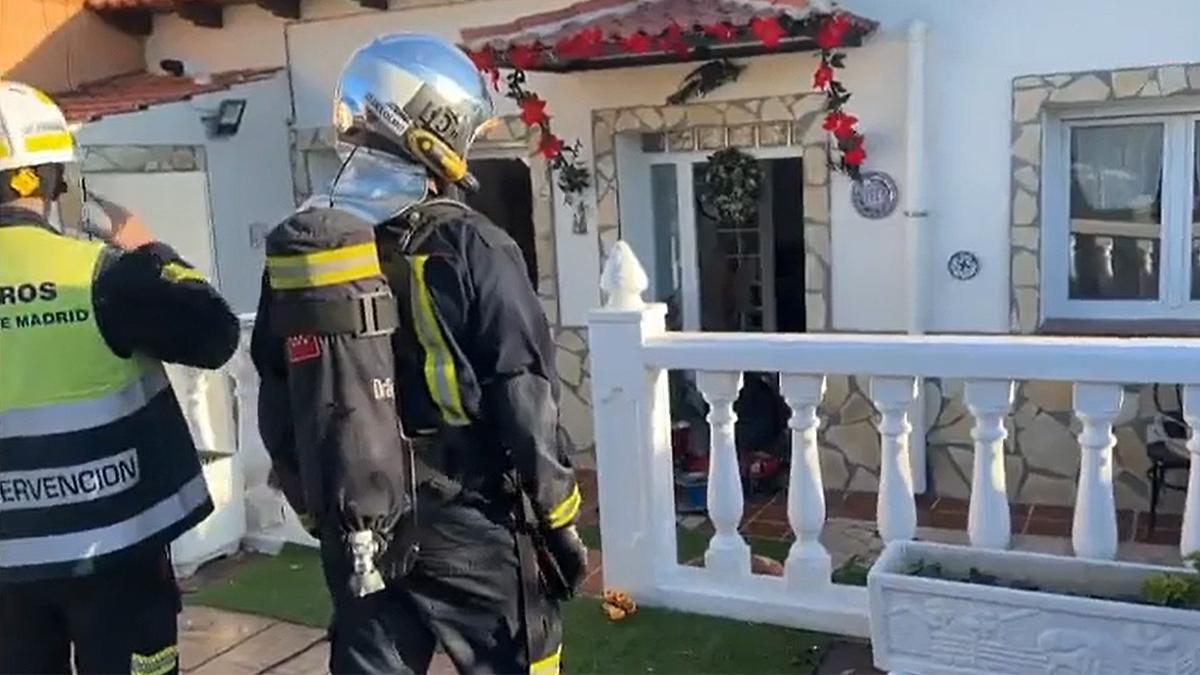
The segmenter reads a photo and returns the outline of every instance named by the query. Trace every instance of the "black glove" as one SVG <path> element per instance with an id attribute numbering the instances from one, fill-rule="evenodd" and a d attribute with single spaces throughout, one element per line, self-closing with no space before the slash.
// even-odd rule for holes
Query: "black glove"
<path id="1" fill-rule="evenodd" d="M 543 537 L 550 560 L 544 561 L 543 566 L 551 568 L 542 570 L 549 587 L 548 592 L 554 600 L 568 600 L 576 594 L 587 575 L 587 548 L 579 536 L 575 526 L 570 526 L 544 531 Z"/>

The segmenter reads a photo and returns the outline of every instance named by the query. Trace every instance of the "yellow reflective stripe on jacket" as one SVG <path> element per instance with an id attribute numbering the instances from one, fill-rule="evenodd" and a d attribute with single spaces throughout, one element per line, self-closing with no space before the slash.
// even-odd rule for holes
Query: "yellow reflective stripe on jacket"
<path id="1" fill-rule="evenodd" d="M 187 280 L 207 281 L 204 276 L 199 270 L 177 263 L 167 263 L 163 268 L 160 276 L 165 280 L 176 283 Z"/>
<path id="2" fill-rule="evenodd" d="M 269 256 L 266 263 L 271 287 L 275 289 L 286 290 L 334 285 L 381 275 L 377 251 L 373 241 L 330 250 L 285 256 Z"/>
<path id="3" fill-rule="evenodd" d="M 175 669 L 178 664 L 178 647 L 173 645 L 153 654 L 143 655 L 135 653 L 132 655 L 130 671 L 131 675 L 163 675 Z"/>
<path id="4" fill-rule="evenodd" d="M 0 139 L 0 160 L 8 157 L 10 153 L 9 148 L 7 144 L 4 140 Z"/>
<path id="5" fill-rule="evenodd" d="M 426 266 L 429 256 L 416 256 L 411 259 L 412 277 L 412 309 L 415 331 L 425 353 L 424 372 L 427 388 L 445 423 L 454 426 L 466 426 L 469 422 L 463 408 L 455 361 L 438 321 L 426 279 Z"/>
<path id="6" fill-rule="evenodd" d="M 553 653 L 532 663 L 529 671 L 530 675 L 557 675 L 560 671 L 562 647 L 560 645 Z"/>
<path id="7" fill-rule="evenodd" d="M 552 509 L 548 517 L 549 525 L 552 529 L 563 527 L 567 525 L 574 519 L 578 512 L 582 503 L 582 497 L 577 484 L 568 496 Z"/>
<path id="8" fill-rule="evenodd" d="M 30 153 L 55 151 L 68 149 L 72 147 L 72 138 L 68 131 L 52 131 L 29 135 L 25 139 L 25 150 Z"/>

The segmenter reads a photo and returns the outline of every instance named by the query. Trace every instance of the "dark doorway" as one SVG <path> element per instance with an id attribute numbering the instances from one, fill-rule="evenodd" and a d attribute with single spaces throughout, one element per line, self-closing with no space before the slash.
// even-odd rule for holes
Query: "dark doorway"
<path id="1" fill-rule="evenodd" d="M 480 183 L 479 191 L 466 197 L 467 204 L 487 216 L 514 239 L 522 252 L 531 283 L 537 288 L 538 279 L 533 212 L 532 182 L 528 166 L 521 159 L 483 159 L 470 161 L 470 170 Z"/>
<path id="2" fill-rule="evenodd" d="M 806 331 L 805 286 L 804 206 L 802 198 L 803 168 L 800 157 L 759 159 L 763 182 L 757 221 L 737 226 L 719 223 L 705 206 L 703 195 L 697 194 L 696 227 L 700 275 L 701 329 L 705 331 L 802 332 Z M 700 186 L 707 162 L 693 164 L 694 184 Z"/>

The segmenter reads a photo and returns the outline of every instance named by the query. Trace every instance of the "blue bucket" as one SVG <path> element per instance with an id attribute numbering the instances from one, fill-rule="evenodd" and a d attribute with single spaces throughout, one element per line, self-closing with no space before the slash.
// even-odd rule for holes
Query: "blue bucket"
<path id="1" fill-rule="evenodd" d="M 682 488 L 683 496 L 683 501 L 679 508 L 680 512 L 687 513 L 706 512 L 707 473 L 694 472 L 685 474 L 677 480 L 677 485 Z"/>

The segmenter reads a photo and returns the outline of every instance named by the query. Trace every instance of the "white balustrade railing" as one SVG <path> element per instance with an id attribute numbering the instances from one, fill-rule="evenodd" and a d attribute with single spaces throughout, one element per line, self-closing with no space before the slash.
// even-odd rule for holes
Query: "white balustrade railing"
<path id="1" fill-rule="evenodd" d="M 663 306 L 642 303 L 647 277 L 629 247 L 621 241 L 611 252 L 601 281 L 608 303 L 589 318 L 603 560 L 606 585 L 627 590 L 645 604 L 851 635 L 868 636 L 867 590 L 832 583 L 830 555 L 818 539 L 826 517 L 817 433 L 826 376 L 871 375 L 870 395 L 880 414 L 881 479 L 877 518 L 881 537 L 887 542 L 914 538 L 918 521 L 908 451 L 912 426 L 908 419 L 921 377 L 966 380 L 965 402 L 974 418 L 975 455 L 968 527 L 972 547 L 1009 547 L 1011 526 L 1004 464 L 1005 420 L 1012 410 L 1015 380 L 1073 381 L 1081 460 L 1072 541 L 1076 556 L 1111 560 L 1117 553 L 1117 525 L 1113 479 L 1113 423 L 1121 408 L 1123 385 L 1162 382 L 1183 383 L 1185 415 L 1193 429 L 1200 425 L 1200 343 L 1153 339 L 1051 338 L 1020 336 L 921 336 L 838 334 L 731 334 L 666 332 Z M 751 551 L 738 530 L 744 508 L 733 430 L 736 417 L 733 410 L 744 372 L 780 372 L 782 395 L 791 409 L 792 452 L 787 501 L 788 520 L 795 536 L 782 578 L 751 573 Z M 707 508 L 715 529 L 701 568 L 677 562 L 667 371 L 696 370 L 698 387 L 710 407 L 711 442 Z M 1180 546 L 1184 555 L 1200 548 L 1200 433 L 1187 444 L 1193 458 Z"/>

